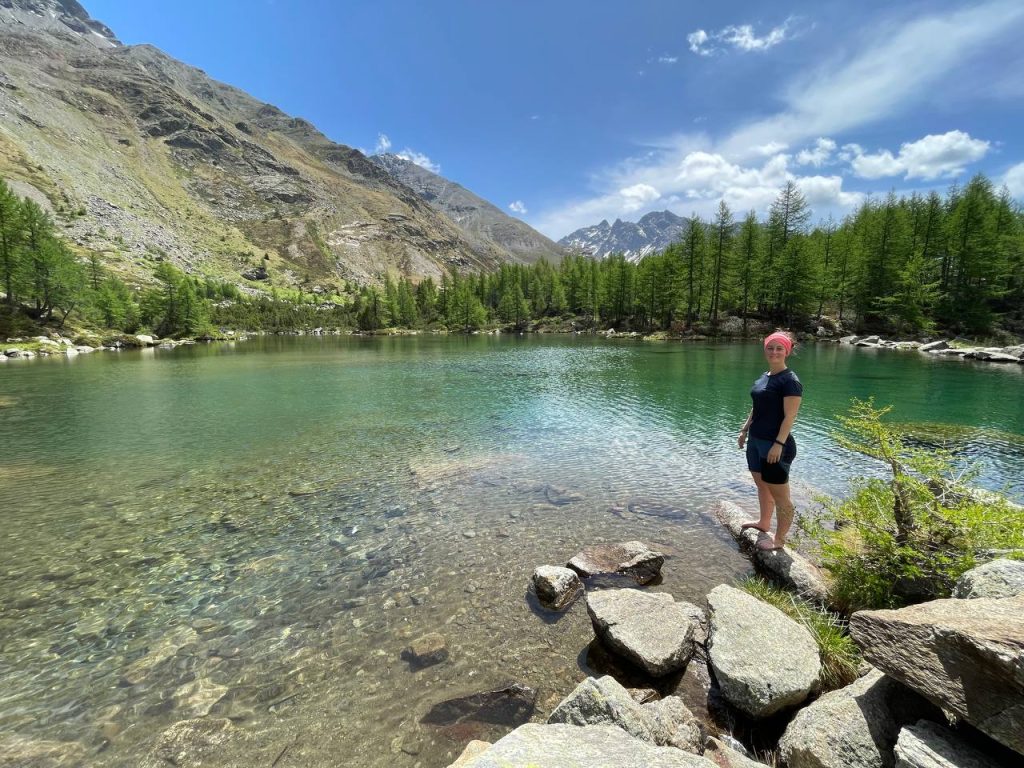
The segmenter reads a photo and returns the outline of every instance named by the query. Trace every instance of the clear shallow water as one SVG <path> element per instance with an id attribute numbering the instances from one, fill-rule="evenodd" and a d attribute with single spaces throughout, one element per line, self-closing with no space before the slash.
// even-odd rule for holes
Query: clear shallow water
<path id="1" fill-rule="evenodd" d="M 583 677 L 581 653 L 593 635 L 581 604 L 554 623 L 534 614 L 524 595 L 534 565 L 563 562 L 587 543 L 640 538 L 668 554 L 662 590 L 698 603 L 715 584 L 743 577 L 749 567 L 706 513 L 719 497 L 753 505 L 754 495 L 733 437 L 749 406 L 747 390 L 764 365 L 756 345 L 687 345 L 565 338 L 418 337 L 410 338 L 265 338 L 237 344 L 9 362 L 0 371 L 0 476 L 0 730 L 18 743 L 62 742 L 67 764 L 141 765 L 168 724 L 206 712 L 235 721 L 234 731 L 210 765 L 269 764 L 284 750 L 278 766 L 374 765 L 445 766 L 469 738 L 502 732 L 422 725 L 419 719 L 438 701 L 518 680 L 537 689 L 539 718 Z M 805 349 L 792 365 L 806 385 L 794 486 L 804 500 L 818 490 L 841 495 L 850 476 L 872 469 L 836 446 L 827 435 L 853 395 L 895 404 L 897 420 L 959 427 L 963 459 L 980 462 L 982 483 L 1024 499 L 1024 371 L 1019 367 L 973 365 L 911 353 L 821 345 Z M 452 657 L 444 664 L 413 672 L 400 656 L 411 639 L 436 630 L 445 635 Z"/>

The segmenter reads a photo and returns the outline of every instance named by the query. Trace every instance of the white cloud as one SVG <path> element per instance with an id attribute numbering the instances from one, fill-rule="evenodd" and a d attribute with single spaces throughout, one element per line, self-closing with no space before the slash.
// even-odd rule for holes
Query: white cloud
<path id="1" fill-rule="evenodd" d="M 400 152 L 394 153 L 400 157 L 435 174 L 441 174 L 441 169 L 440 164 L 435 163 L 426 155 L 406 147 Z"/>
<path id="2" fill-rule="evenodd" d="M 753 148 L 754 154 L 765 156 L 773 156 L 788 148 L 787 144 L 780 142 L 776 142 L 772 141 L 760 146 Z"/>
<path id="3" fill-rule="evenodd" d="M 639 183 L 619 190 L 619 194 L 624 201 L 624 205 L 623 210 L 627 212 L 635 211 L 640 209 L 645 205 L 656 200 L 661 197 L 661 193 L 654 187 L 648 184 L 643 183 Z"/>
<path id="4" fill-rule="evenodd" d="M 816 215 L 855 207 L 861 195 L 843 191 L 843 178 L 836 175 L 801 175 L 800 167 L 819 168 L 838 161 L 849 163 L 867 154 L 859 144 L 845 143 L 839 151 L 830 137 L 919 108 L 922 101 L 934 98 L 942 82 L 976 71 L 968 65 L 975 54 L 1019 31 L 1024 15 L 1024 4 L 1011 0 L 992 0 L 986 3 L 897 22 L 891 19 L 877 25 L 870 41 L 841 48 L 824 65 L 804 67 L 782 86 L 782 107 L 776 114 L 741 125 L 717 141 L 704 134 L 678 134 L 653 143 L 642 154 L 622 160 L 592 178 L 593 195 L 533 216 L 537 227 L 555 238 L 596 221 L 641 213 L 628 207 L 621 191 L 645 183 L 662 194 L 654 205 L 687 205 L 680 213 L 712 217 L 719 200 L 724 199 L 738 212 L 753 208 L 762 213 L 790 178 L 807 188 L 805 194 L 823 207 Z M 949 172 L 989 146 L 966 135 L 951 137 L 947 134 L 941 141 L 919 142 L 902 157 L 892 157 L 906 167 L 902 172 L 919 179 Z M 707 53 L 711 36 L 699 29 L 687 38 L 694 53 Z M 1024 170 L 1015 168 L 1009 176 L 1018 189 L 1024 187 Z M 781 153 L 787 146 L 801 148 L 794 157 Z M 962 86 L 982 85 L 967 78 Z M 889 162 L 880 152 L 876 163 Z"/>
<path id="5" fill-rule="evenodd" d="M 687 35 L 687 40 L 690 50 L 698 55 L 707 56 L 711 54 L 712 50 L 705 45 L 709 42 L 709 37 L 706 31 L 702 29 L 699 29 Z"/>
<path id="6" fill-rule="evenodd" d="M 856 176 L 868 179 L 875 179 L 900 175 L 905 170 L 902 164 L 888 149 L 872 154 L 856 154 L 850 161 L 851 168 Z"/>
<path id="7" fill-rule="evenodd" d="M 812 165 L 817 168 L 827 163 L 831 158 L 832 153 L 836 150 L 837 145 L 834 140 L 826 138 L 818 138 L 813 148 L 801 150 L 796 156 L 796 162 L 800 165 Z"/>
<path id="8" fill-rule="evenodd" d="M 1004 176 L 1002 181 L 1008 188 L 1013 196 L 1019 200 L 1024 199 L 1024 162 L 1011 167 Z"/>
<path id="9" fill-rule="evenodd" d="M 759 37 L 754 33 L 753 26 L 749 24 L 727 26 L 717 32 L 710 34 L 702 29 L 698 29 L 686 36 L 689 48 L 693 53 L 704 56 L 723 51 L 729 47 L 744 52 L 764 51 L 784 41 L 792 19 L 788 19 L 783 24 L 770 30 L 766 35 Z"/>
<path id="10" fill-rule="evenodd" d="M 524 215 L 528 213 L 527 208 L 521 200 L 516 200 L 509 204 L 508 208 L 515 213 L 520 215 Z"/>
<path id="11" fill-rule="evenodd" d="M 811 208 L 839 208 L 848 209 L 858 206 L 865 198 L 864 193 L 854 192 L 843 192 L 842 187 L 842 179 L 839 175 L 825 176 L 816 175 L 796 178 L 796 182 Z"/>
<path id="12" fill-rule="evenodd" d="M 728 155 L 741 155 L 770 141 L 797 143 L 814 137 L 840 133 L 885 118 L 890 118 L 933 96 L 940 83 L 971 56 L 1008 31 L 1024 17 L 1024 4 L 1007 0 L 994 1 L 950 12 L 917 18 L 868 44 L 852 47 L 856 52 L 849 58 L 836 58 L 823 67 L 809 68 L 790 83 L 784 93 L 786 107 L 781 112 L 738 129 L 720 147 Z"/>
<path id="13" fill-rule="evenodd" d="M 720 34 L 722 41 L 744 51 L 755 51 L 766 50 L 784 41 L 786 37 L 786 32 L 789 21 L 782 25 L 774 28 L 764 37 L 758 38 L 753 32 L 752 25 L 729 26 L 723 29 Z"/>
<path id="14" fill-rule="evenodd" d="M 678 62 L 678 57 L 676 56 L 662 55 L 657 59 L 658 63 L 665 64 L 674 64 Z"/>
<path id="15" fill-rule="evenodd" d="M 407 147 L 402 150 L 393 154 L 436 174 L 440 174 L 441 170 L 440 164 L 434 162 L 425 154 Z M 391 152 L 392 146 L 392 142 L 388 136 L 383 133 L 379 133 L 376 145 L 372 154 L 385 154 Z"/>
<path id="16" fill-rule="evenodd" d="M 988 141 L 973 138 L 964 131 L 954 130 L 943 134 L 929 135 L 917 141 L 902 144 L 897 156 L 887 149 L 871 154 L 865 153 L 858 145 L 850 145 L 851 167 L 856 175 L 863 178 L 872 179 L 901 175 L 908 179 L 918 178 L 926 180 L 959 175 L 969 163 L 982 159 L 991 147 Z"/>

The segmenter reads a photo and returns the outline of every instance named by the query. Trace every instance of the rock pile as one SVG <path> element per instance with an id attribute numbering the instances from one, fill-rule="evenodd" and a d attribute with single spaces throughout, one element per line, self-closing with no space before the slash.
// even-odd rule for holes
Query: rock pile
<path id="1" fill-rule="evenodd" d="M 729 745 L 739 745 L 731 736 L 712 737 L 676 694 L 658 698 L 657 686 L 693 663 L 707 663 L 717 693 L 739 717 L 782 730 L 774 763 L 789 768 L 993 768 L 1020 764 L 1024 749 L 1024 585 L 1020 562 L 995 561 L 965 575 L 956 590 L 963 599 L 939 600 L 898 610 L 857 612 L 851 617 L 851 634 L 870 663 L 857 681 L 839 690 L 820 692 L 821 661 L 817 643 L 806 627 L 744 591 L 720 584 L 707 597 L 708 613 L 665 592 L 577 585 L 555 567 L 538 568 L 531 583 L 555 610 L 567 610 L 581 590 L 586 594 L 586 607 L 602 651 L 651 681 L 652 688 L 628 689 L 610 675 L 586 678 L 554 708 L 544 724 L 525 723 L 492 745 L 473 742 L 451 768 L 484 768 L 488 766 L 674 766 L 752 768 L 763 765 Z M 725 503 L 717 513 L 765 575 L 822 603 L 828 591 L 822 575 L 813 565 L 789 550 L 764 553 L 753 548 L 760 533 L 738 527 L 745 514 Z M 635 541 L 602 548 L 589 548 L 569 562 L 586 579 L 603 572 L 629 575 L 642 584 L 659 578 L 663 558 Z M 954 721 L 963 721 L 979 729 L 963 737 Z"/>

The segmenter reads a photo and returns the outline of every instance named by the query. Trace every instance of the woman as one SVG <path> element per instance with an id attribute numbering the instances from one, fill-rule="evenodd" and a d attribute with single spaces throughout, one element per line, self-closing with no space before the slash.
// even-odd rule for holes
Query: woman
<path id="1" fill-rule="evenodd" d="M 754 528 L 767 534 L 770 528 L 773 510 L 777 510 L 777 527 L 773 538 L 760 538 L 757 544 L 758 549 L 769 551 L 783 548 L 794 516 L 788 481 L 790 466 L 797 453 L 796 444 L 791 432 L 802 400 L 802 385 L 794 372 L 787 367 L 787 360 L 793 349 L 793 338 L 787 332 L 775 331 L 764 340 L 764 352 L 769 368 L 755 382 L 751 391 L 753 406 L 738 436 L 738 445 L 742 450 L 746 444 L 747 464 L 758 490 L 760 519 L 742 524 L 741 528 Z"/>

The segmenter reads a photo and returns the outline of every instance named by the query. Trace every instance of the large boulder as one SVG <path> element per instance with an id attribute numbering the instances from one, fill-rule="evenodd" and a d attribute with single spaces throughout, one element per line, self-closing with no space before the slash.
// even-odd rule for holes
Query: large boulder
<path id="1" fill-rule="evenodd" d="M 653 746 L 631 736 L 619 728 L 605 725 L 587 726 L 582 727 L 564 724 L 541 725 L 530 723 L 516 729 L 466 764 L 464 768 L 526 768 L 530 767 L 557 768 L 634 768 L 714 768 L 714 764 L 703 758 L 672 747 Z"/>
<path id="2" fill-rule="evenodd" d="M 595 632 L 605 645 L 654 677 L 660 677 L 685 667 L 694 652 L 694 639 L 701 629 L 702 612 L 694 605 L 683 602 L 676 602 L 670 594 L 641 592 L 633 589 L 613 589 L 588 593 L 587 607 Z"/>
<path id="3" fill-rule="evenodd" d="M 1001 558 L 989 562 L 968 571 L 961 575 L 953 590 L 953 597 L 966 599 L 985 598 L 1004 598 L 1024 594 L 1024 561 Z"/>
<path id="4" fill-rule="evenodd" d="M 635 701 L 628 691 L 613 678 L 607 675 L 596 679 L 589 677 L 579 684 L 555 709 L 548 718 L 548 723 L 558 723 L 581 726 L 606 724 L 616 726 L 633 736 L 647 742 L 655 743 L 655 735 L 649 715 L 639 703 Z"/>
<path id="5" fill-rule="evenodd" d="M 578 574 L 573 570 L 563 567 L 544 565 L 535 569 L 532 578 L 532 583 L 540 603 L 547 608 L 560 611 L 568 607 L 584 589 Z"/>
<path id="6" fill-rule="evenodd" d="M 640 541 L 629 541 L 624 543 L 596 545 L 584 548 L 568 562 L 567 567 L 573 569 L 583 578 L 607 574 L 618 574 L 630 576 L 639 584 L 646 584 L 659 577 L 664 560 L 663 555 L 650 549 Z"/>
<path id="7" fill-rule="evenodd" d="M 949 343 L 944 340 L 940 340 L 923 344 L 919 347 L 919 351 L 924 353 L 941 350 L 949 349 Z"/>
<path id="8" fill-rule="evenodd" d="M 826 604 L 828 597 L 828 583 L 823 573 L 813 564 L 791 549 L 773 550 L 759 550 L 756 546 L 758 540 L 767 535 L 754 528 L 741 528 L 743 523 L 751 519 L 751 515 L 732 502 L 720 501 L 714 511 L 715 516 L 729 531 L 744 552 L 748 554 L 759 573 L 780 586 L 794 591 L 802 597 L 820 604 Z"/>
<path id="9" fill-rule="evenodd" d="M 828 693 L 798 712 L 787 728 L 779 744 L 780 754 L 788 768 L 893 768 L 892 751 L 902 724 L 918 718 L 922 708 L 929 709 L 928 704 L 880 671 L 874 670 L 846 687 Z"/>
<path id="10" fill-rule="evenodd" d="M 583 726 L 588 725 L 615 725 L 635 737 L 653 744 L 673 746 L 696 753 L 702 752 L 703 735 L 696 719 L 678 696 L 671 696 L 641 705 L 629 690 L 625 688 L 612 677 L 607 675 L 599 678 L 587 678 L 555 708 L 546 722 Z"/>
<path id="11" fill-rule="evenodd" d="M 922 720 L 913 725 L 905 727 L 901 730 L 895 748 L 895 768 L 1000 768 L 997 763 L 966 742 L 947 728 L 926 720 Z"/>
<path id="12" fill-rule="evenodd" d="M 817 685 L 821 670 L 821 665 L 817 645 L 808 630 L 775 608 L 743 591 L 721 584 L 708 595 L 710 611 L 710 664 L 723 696 L 729 703 L 754 717 L 764 717 L 803 702 Z"/>
<path id="13" fill-rule="evenodd" d="M 860 611 L 851 616 L 850 633 L 868 661 L 944 709 L 952 712 L 1011 749 L 1024 755 L 1024 595 L 1011 598 L 962 600 L 954 599 L 938 600 L 897 610 Z"/>

